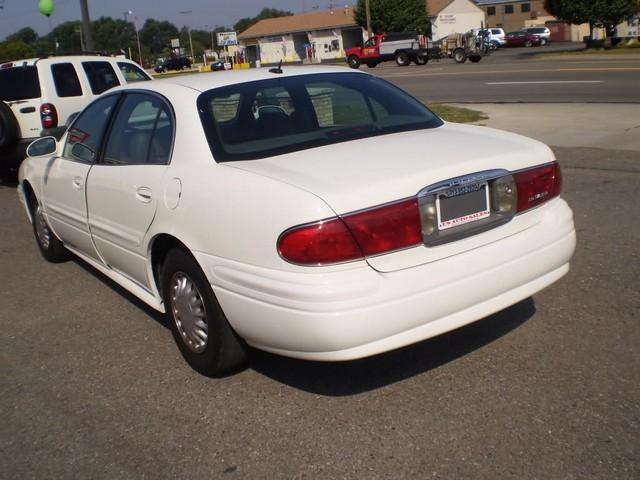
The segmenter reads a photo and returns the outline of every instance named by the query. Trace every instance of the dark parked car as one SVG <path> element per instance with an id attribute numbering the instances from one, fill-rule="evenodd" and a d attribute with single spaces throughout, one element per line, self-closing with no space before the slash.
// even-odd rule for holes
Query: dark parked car
<path id="1" fill-rule="evenodd" d="M 529 47 L 536 46 L 541 44 L 541 37 L 537 35 L 528 33 L 524 31 L 519 31 L 515 32 L 512 32 L 506 35 L 505 39 L 506 41 L 506 46 L 520 46 Z"/>
<path id="2" fill-rule="evenodd" d="M 191 68 L 191 60 L 186 57 L 174 57 L 163 60 L 163 62 L 156 66 L 154 70 L 158 73 L 165 72 L 171 70 L 180 70 L 187 69 Z"/>

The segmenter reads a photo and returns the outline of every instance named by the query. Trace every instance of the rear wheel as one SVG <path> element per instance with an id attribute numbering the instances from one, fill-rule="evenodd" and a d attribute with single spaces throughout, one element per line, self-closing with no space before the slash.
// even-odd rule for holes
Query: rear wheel
<path id="1" fill-rule="evenodd" d="M 42 255 L 46 260 L 52 263 L 60 263 L 67 260 L 71 257 L 70 253 L 49 227 L 41 206 L 33 194 L 30 198 L 30 205 L 32 216 L 33 229 L 35 238 Z"/>
<path id="2" fill-rule="evenodd" d="M 396 55 L 395 60 L 398 66 L 409 66 L 410 62 L 411 62 L 410 58 L 408 54 L 404 52 L 401 52 Z"/>
<path id="3" fill-rule="evenodd" d="M 415 60 L 415 64 L 418 65 L 423 65 L 427 64 L 429 59 L 428 56 L 417 56 Z"/>
<path id="4" fill-rule="evenodd" d="M 473 63 L 477 63 L 481 61 L 482 57 L 479 55 L 473 55 L 468 57 L 471 62 Z"/>
<path id="5" fill-rule="evenodd" d="M 463 63 L 466 61 L 467 57 L 465 50 L 461 48 L 457 48 L 453 53 L 453 57 L 456 63 Z"/>
<path id="6" fill-rule="evenodd" d="M 373 68 L 377 67 L 378 63 L 376 62 L 370 62 L 366 64 L 368 68 Z"/>
<path id="7" fill-rule="evenodd" d="M 357 69 L 359 68 L 361 63 L 359 57 L 355 56 L 357 55 L 353 55 L 349 57 L 348 58 L 348 65 L 352 68 Z"/>
<path id="8" fill-rule="evenodd" d="M 543 46 L 547 44 L 548 43 L 546 39 L 544 38 L 543 37 L 540 41 L 540 45 Z"/>
<path id="9" fill-rule="evenodd" d="M 532 42 L 530 40 L 527 40 L 524 45 L 524 46 L 528 48 L 533 46 Z"/>
<path id="10" fill-rule="evenodd" d="M 161 288 L 167 316 L 174 338 L 183 357 L 193 369 L 206 376 L 220 376 L 238 369 L 246 362 L 247 354 L 244 343 L 231 328 L 217 300 L 205 275 L 193 257 L 186 251 L 179 249 L 173 249 L 168 254 L 161 271 Z"/>

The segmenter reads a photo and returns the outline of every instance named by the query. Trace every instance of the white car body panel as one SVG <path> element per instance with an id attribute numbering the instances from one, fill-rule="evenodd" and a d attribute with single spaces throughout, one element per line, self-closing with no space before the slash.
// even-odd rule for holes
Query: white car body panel
<path id="1" fill-rule="evenodd" d="M 560 197 L 513 218 L 509 223 L 470 237 L 436 247 L 419 246 L 384 255 L 330 266 L 308 267 L 288 263 L 277 254 L 277 237 L 289 228 L 416 195 L 425 185 L 483 170 L 501 168 L 514 171 L 554 161 L 552 151 L 539 142 L 496 130 L 450 124 L 431 130 L 402 133 L 346 142 L 255 161 L 215 163 L 194 104 L 201 91 L 237 82 L 274 77 L 265 70 L 207 74 L 159 81 L 138 88 L 156 92 L 172 100 L 177 130 L 169 166 L 92 166 L 88 174 L 88 228 L 102 256 L 88 254 L 76 244 L 70 247 L 94 267 L 156 309 L 165 311 L 149 258 L 156 238 L 168 235 L 180 241 L 197 259 L 234 330 L 256 348 L 294 357 L 319 360 L 346 360 L 375 354 L 425 339 L 475 321 L 532 295 L 567 273 L 576 240 L 571 210 Z M 50 158 L 28 158 L 21 166 L 19 192 L 24 203 L 24 186 L 28 183 L 42 203 L 52 229 L 65 243 L 73 228 L 61 220 L 65 195 L 63 181 L 51 191 Z M 344 72 L 342 68 L 286 68 L 285 74 Z M 152 201 L 147 204 L 135 195 L 140 186 L 150 189 Z M 78 209 L 69 209 L 75 222 L 81 222 Z"/>

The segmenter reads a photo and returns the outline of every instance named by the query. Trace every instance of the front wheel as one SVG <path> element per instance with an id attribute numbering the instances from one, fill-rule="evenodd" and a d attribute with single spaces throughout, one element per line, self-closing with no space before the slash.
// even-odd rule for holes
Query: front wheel
<path id="1" fill-rule="evenodd" d="M 40 251 L 45 260 L 52 263 L 62 263 L 70 258 L 70 253 L 49 227 L 40 204 L 33 195 L 30 200 L 30 204 L 32 216 L 32 224 L 35 238 Z"/>
<path id="2" fill-rule="evenodd" d="M 475 56 L 470 56 L 468 57 L 471 62 L 473 63 L 477 63 L 481 61 L 482 57 L 479 55 L 473 55 Z"/>
<path id="3" fill-rule="evenodd" d="M 376 62 L 370 62 L 366 64 L 368 68 L 373 68 L 377 67 L 378 63 Z"/>
<path id="4" fill-rule="evenodd" d="M 358 69 L 359 68 L 361 63 L 359 58 L 357 56 L 353 55 L 349 57 L 348 58 L 348 66 L 354 69 Z"/>
<path id="5" fill-rule="evenodd" d="M 238 369 L 246 363 L 247 353 L 244 343 L 231 328 L 219 304 L 203 271 L 193 257 L 186 251 L 179 249 L 173 249 L 168 254 L 161 271 L 161 288 L 167 316 L 174 338 L 183 357 L 193 369 L 206 376 L 220 376 Z"/>
<path id="6" fill-rule="evenodd" d="M 544 46 L 549 42 L 545 39 L 543 37 L 540 41 L 540 45 L 543 46 Z"/>
<path id="7" fill-rule="evenodd" d="M 396 55 L 395 59 L 398 66 L 409 66 L 410 62 L 411 61 L 409 56 L 407 53 L 401 52 Z"/>
<path id="8" fill-rule="evenodd" d="M 415 64 L 418 65 L 424 65 L 428 63 L 429 57 L 427 56 L 417 56 L 415 60 Z"/>
<path id="9" fill-rule="evenodd" d="M 528 48 L 531 47 L 533 46 L 531 45 L 533 45 L 531 41 L 527 40 L 525 44 L 523 45 Z"/>

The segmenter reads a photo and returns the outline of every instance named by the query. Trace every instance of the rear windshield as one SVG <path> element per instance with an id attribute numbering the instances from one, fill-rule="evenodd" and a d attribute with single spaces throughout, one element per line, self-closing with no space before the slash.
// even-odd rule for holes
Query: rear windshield
<path id="1" fill-rule="evenodd" d="M 434 128 L 442 125 L 442 121 L 421 103 L 390 83 L 372 76 L 354 73 L 337 73 L 294 76 L 244 83 L 206 91 L 198 99 L 199 112 L 212 153 L 217 161 L 252 160 L 357 139 L 398 132 Z"/>
<path id="2" fill-rule="evenodd" d="M 39 98 L 41 94 L 37 69 L 35 66 L 22 66 L 3 69 L 0 69 L 0 100 L 7 101 L 23 100 L 30 99 Z"/>
<path id="3" fill-rule="evenodd" d="M 530 28 L 526 30 L 531 33 L 544 33 L 546 32 L 546 28 Z"/>

